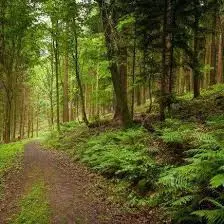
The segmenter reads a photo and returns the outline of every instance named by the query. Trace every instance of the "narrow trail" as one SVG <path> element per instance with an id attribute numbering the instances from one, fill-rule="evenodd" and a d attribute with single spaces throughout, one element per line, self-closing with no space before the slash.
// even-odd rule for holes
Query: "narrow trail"
<path id="1" fill-rule="evenodd" d="M 60 152 L 43 150 L 37 142 L 31 142 L 25 146 L 23 177 L 20 177 L 20 185 L 24 185 L 15 188 L 26 190 L 34 182 L 39 178 L 43 179 L 47 187 L 47 195 L 52 212 L 51 223 L 54 224 L 113 224 L 138 224 L 150 223 L 154 224 L 163 222 L 156 221 L 157 219 L 154 214 L 149 212 L 142 214 L 134 214 L 125 212 L 121 205 L 114 204 L 107 199 L 107 194 L 102 184 L 101 177 L 88 171 L 88 169 L 82 164 L 73 162 L 64 154 Z M 18 192 L 11 192 L 11 197 L 10 198 L 18 198 Z M 15 207 L 9 204 L 8 210 Z M 7 222 L 0 219 L 0 223 L 7 223 Z M 12 194 L 17 195 L 16 197 Z"/>

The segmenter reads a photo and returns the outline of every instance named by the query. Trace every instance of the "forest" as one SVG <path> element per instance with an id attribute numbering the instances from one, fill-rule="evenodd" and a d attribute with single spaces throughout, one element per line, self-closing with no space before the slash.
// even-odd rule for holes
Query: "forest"
<path id="1" fill-rule="evenodd" d="M 80 224 L 165 224 L 224 224 L 224 0 L 45 0 L 0 0 L 0 224 Z"/>

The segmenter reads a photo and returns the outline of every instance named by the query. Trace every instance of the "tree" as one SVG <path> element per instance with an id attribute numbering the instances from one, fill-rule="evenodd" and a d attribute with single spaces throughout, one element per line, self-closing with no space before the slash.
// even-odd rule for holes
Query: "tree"
<path id="1" fill-rule="evenodd" d="M 127 102 L 127 94 L 125 80 L 126 80 L 125 75 L 126 77 L 125 71 L 123 58 L 118 58 L 119 54 L 123 55 L 122 50 L 118 43 L 118 34 L 116 28 L 116 21 L 117 19 L 113 9 L 114 5 L 113 2 L 110 4 L 103 0 L 99 0 L 98 2 L 101 12 L 102 19 L 104 30 L 106 44 L 107 48 L 108 58 L 110 62 L 110 68 L 112 79 L 115 94 L 116 98 L 116 105 L 115 118 L 119 119 L 125 127 L 130 126 L 132 122 Z M 120 69 L 119 71 L 118 64 L 120 64 Z"/>

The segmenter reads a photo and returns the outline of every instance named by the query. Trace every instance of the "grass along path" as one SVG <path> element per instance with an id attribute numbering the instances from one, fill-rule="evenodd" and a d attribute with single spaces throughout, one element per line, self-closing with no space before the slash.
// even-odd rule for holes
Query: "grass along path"
<path id="1" fill-rule="evenodd" d="M 16 143 L 0 145 L 0 201 L 3 196 L 4 192 L 4 176 L 7 171 L 8 170 L 13 167 L 14 169 L 18 168 L 18 159 L 23 153 L 24 149 L 23 144 L 22 142 L 17 142 L 19 143 Z"/>
<path id="2" fill-rule="evenodd" d="M 6 171 L 12 167 L 15 163 L 17 161 L 15 161 L 19 156 L 23 154 L 24 150 L 24 142 L 21 141 L 21 142 L 0 145 L 0 175 L 1 175 Z"/>
<path id="3" fill-rule="evenodd" d="M 40 180 L 33 184 L 31 188 L 21 201 L 20 203 L 21 209 L 20 213 L 14 217 L 11 223 L 12 224 L 22 224 L 24 223 L 29 224 L 34 223 L 38 224 L 38 223 L 42 224 L 46 223 L 50 223 L 50 209 L 49 204 L 46 197 L 46 187 L 43 182 L 44 181 Z"/>
<path id="4" fill-rule="evenodd" d="M 24 145 L 26 141 L 22 141 L 14 143 L 0 145 L 0 223 L 5 223 L 5 221 L 10 215 L 17 211 L 16 201 L 17 202 L 23 190 L 23 161 L 24 149 Z"/>

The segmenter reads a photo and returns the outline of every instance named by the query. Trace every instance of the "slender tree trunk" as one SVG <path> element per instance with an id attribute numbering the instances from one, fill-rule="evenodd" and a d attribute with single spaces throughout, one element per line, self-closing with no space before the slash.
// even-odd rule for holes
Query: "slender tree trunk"
<path id="1" fill-rule="evenodd" d="M 69 73 L 68 68 L 69 70 L 69 63 L 68 65 L 69 60 L 68 51 L 68 47 L 67 38 L 66 41 L 65 51 L 64 62 L 64 74 L 63 91 L 63 122 L 68 122 L 69 120 L 69 110 L 68 105 L 69 101 L 68 92 L 68 84 L 69 76 L 68 78 Z M 66 32 L 68 32 L 68 24 L 66 29 Z M 69 35 L 66 35 L 66 39 L 67 37 Z"/>
<path id="2" fill-rule="evenodd" d="M 31 138 L 35 137 L 34 136 L 34 111 L 32 106 L 31 122 Z"/>
<path id="3" fill-rule="evenodd" d="M 10 137 L 11 133 L 11 108 L 12 104 L 11 106 L 11 101 L 7 101 L 6 104 L 6 119 L 5 134 L 5 143 L 9 143 L 11 138 L 10 139 L 11 135 Z"/>
<path id="4" fill-rule="evenodd" d="M 216 58 L 217 53 L 216 44 L 216 32 L 217 24 L 216 26 L 217 22 L 217 11 L 215 11 L 213 17 L 213 30 L 212 35 L 211 52 L 211 67 L 213 68 L 210 72 L 210 85 L 212 85 L 216 84 L 217 67 Z"/>
<path id="5" fill-rule="evenodd" d="M 222 83 L 223 81 L 223 36 L 221 32 L 219 35 L 218 55 L 218 65 L 217 74 L 218 72 L 217 76 L 218 74 L 217 79 L 218 83 Z"/>
<path id="6" fill-rule="evenodd" d="M 51 127 L 52 131 L 54 128 L 54 111 L 53 98 L 53 94 L 54 78 L 54 63 L 53 48 L 53 43 L 51 46 L 52 53 L 51 58 L 51 71 L 50 86 L 50 91 L 49 95 L 50 101 L 50 110 L 51 116 L 50 114 L 51 118 Z"/>
<path id="7" fill-rule="evenodd" d="M 152 96 L 152 76 L 150 73 L 149 80 L 149 97 L 150 103 L 148 112 L 150 113 L 152 110 L 152 103 L 153 105 Z"/>
<path id="8" fill-rule="evenodd" d="M 25 90 L 23 87 L 22 94 L 22 103 L 20 111 L 20 123 L 19 136 L 20 134 L 19 138 L 22 139 L 23 138 L 22 134 L 23 126 L 23 121 L 24 117 L 23 119 L 24 114 L 25 100 Z"/>
<path id="9" fill-rule="evenodd" d="M 57 125 L 57 130 L 60 131 L 60 104 L 59 87 L 59 52 L 58 39 L 57 34 L 58 36 L 58 20 L 56 20 L 54 25 L 54 22 L 53 25 L 55 28 L 55 37 L 53 37 L 53 45 L 55 61 L 55 69 L 56 85 L 56 107 Z"/>
<path id="10" fill-rule="evenodd" d="M 164 11 L 164 15 L 163 36 L 163 42 L 162 63 L 162 67 L 163 69 L 161 73 L 161 89 L 160 110 L 160 120 L 163 121 L 165 120 L 165 110 L 169 100 L 168 97 L 170 97 L 170 94 L 172 90 L 172 84 L 171 86 L 172 78 L 172 58 L 173 52 L 172 33 L 171 29 L 170 29 L 173 24 L 173 23 L 172 0 L 165 0 Z"/>
<path id="11" fill-rule="evenodd" d="M 30 138 L 31 125 L 30 116 L 30 110 L 28 110 L 27 113 L 27 137 Z"/>
<path id="12" fill-rule="evenodd" d="M 99 103 L 99 64 L 97 64 L 96 79 L 96 115 L 98 121 L 100 118 Z"/>
<path id="13" fill-rule="evenodd" d="M 200 70 L 199 55 L 199 51 L 198 47 L 199 43 L 199 16 L 197 12 L 197 10 L 195 10 L 195 14 L 194 31 L 194 51 L 193 64 L 193 82 L 194 98 L 196 98 L 200 96 L 200 81 L 201 77 Z M 197 8 L 197 5 L 196 6 Z"/>
<path id="14" fill-rule="evenodd" d="M 85 102 L 85 98 L 83 88 L 81 81 L 80 74 L 78 58 L 78 40 L 77 27 L 75 19 L 74 20 L 74 31 L 75 47 L 75 54 L 73 56 L 75 63 L 75 67 L 76 79 L 79 91 L 80 98 L 81 102 L 82 112 L 82 118 L 86 125 L 89 125 L 89 122 L 87 118 L 86 111 Z"/>
<path id="15" fill-rule="evenodd" d="M 133 54 L 132 70 L 132 88 L 131 103 L 131 115 L 133 120 L 134 114 L 134 105 L 135 101 L 134 103 L 135 99 L 135 75 L 136 59 L 136 43 L 137 39 L 136 32 L 137 25 L 135 21 L 134 28 L 134 39 Z"/>
<path id="16" fill-rule="evenodd" d="M 15 94 L 14 101 L 14 117 L 13 121 L 14 119 L 13 132 L 13 138 L 15 141 L 16 137 L 17 123 L 17 97 Z"/>
<path id="17" fill-rule="evenodd" d="M 39 119 L 40 107 L 39 102 L 40 98 L 38 94 L 37 106 L 36 115 L 36 135 L 38 138 L 39 134 Z"/>

